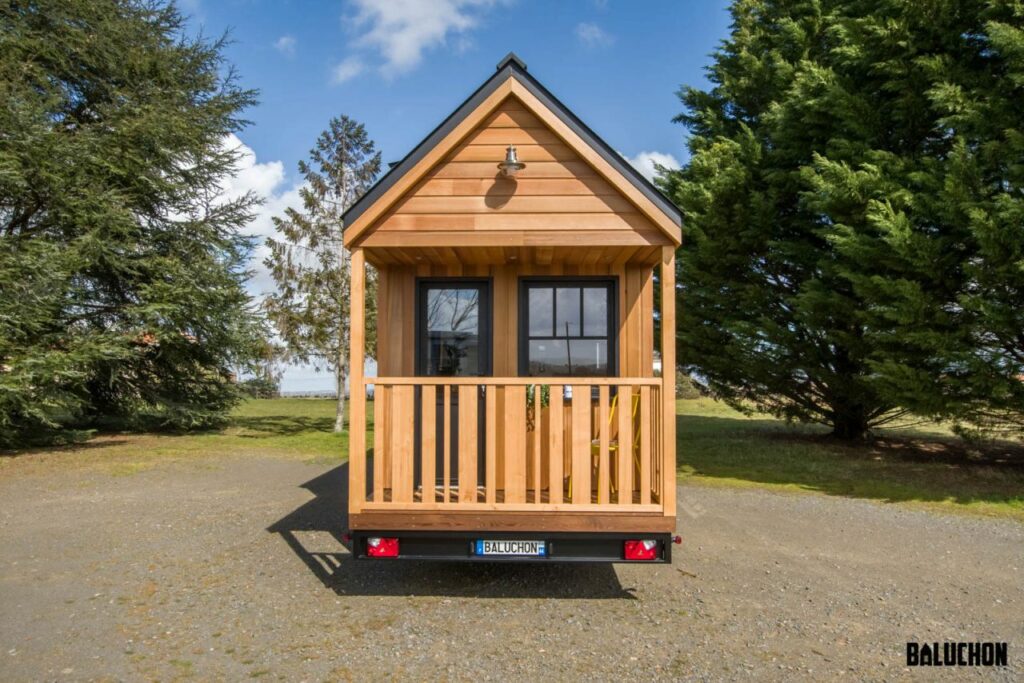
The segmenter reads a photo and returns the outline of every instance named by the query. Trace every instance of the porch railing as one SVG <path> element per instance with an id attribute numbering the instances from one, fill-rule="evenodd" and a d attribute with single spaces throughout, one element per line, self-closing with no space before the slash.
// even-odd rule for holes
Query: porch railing
<path id="1" fill-rule="evenodd" d="M 365 510 L 627 511 L 632 512 L 659 512 L 663 510 L 664 464 L 662 385 L 661 378 L 625 378 L 367 377 L 365 383 L 374 385 L 372 454 L 365 471 Z"/>

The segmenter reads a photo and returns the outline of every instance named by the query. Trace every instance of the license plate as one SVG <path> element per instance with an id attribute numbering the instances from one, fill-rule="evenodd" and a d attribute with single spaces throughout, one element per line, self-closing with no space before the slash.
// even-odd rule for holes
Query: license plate
<path id="1" fill-rule="evenodd" d="M 475 554 L 481 556 L 546 556 L 546 546 L 544 541 L 528 540 L 476 540 L 475 545 Z"/>

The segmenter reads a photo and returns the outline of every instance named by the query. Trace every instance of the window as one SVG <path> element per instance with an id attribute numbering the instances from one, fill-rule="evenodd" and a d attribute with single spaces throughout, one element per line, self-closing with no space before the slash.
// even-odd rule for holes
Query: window
<path id="1" fill-rule="evenodd" d="M 527 376 L 614 376 L 616 371 L 615 323 L 616 318 L 615 281 L 607 279 L 567 279 L 521 280 L 520 299 L 520 374 Z"/>
<path id="2" fill-rule="evenodd" d="M 468 280 L 421 280 L 419 286 L 419 308 L 417 328 L 418 347 L 417 373 L 429 376 L 477 376 L 490 374 L 489 282 Z"/>

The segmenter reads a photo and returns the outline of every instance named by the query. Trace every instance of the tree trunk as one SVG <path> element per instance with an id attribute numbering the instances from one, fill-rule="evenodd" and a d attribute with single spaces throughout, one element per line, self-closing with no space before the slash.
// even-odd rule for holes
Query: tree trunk
<path id="1" fill-rule="evenodd" d="M 336 371 L 337 399 L 336 412 L 336 419 L 334 429 L 334 433 L 343 433 L 345 429 L 345 383 L 346 373 L 344 367 L 339 367 Z"/>
<path id="2" fill-rule="evenodd" d="M 853 409 L 834 413 L 832 436 L 837 439 L 845 441 L 853 441 L 863 439 L 867 433 L 868 425 L 863 410 Z"/>

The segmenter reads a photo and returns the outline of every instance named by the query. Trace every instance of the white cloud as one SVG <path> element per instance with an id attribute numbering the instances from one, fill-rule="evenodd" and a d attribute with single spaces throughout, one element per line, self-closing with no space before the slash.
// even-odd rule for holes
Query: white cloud
<path id="1" fill-rule="evenodd" d="M 578 40 L 585 46 L 591 48 L 603 47 L 614 43 L 614 37 L 606 32 L 601 27 L 594 23 L 585 22 L 577 25 L 575 29 L 575 34 Z"/>
<path id="2" fill-rule="evenodd" d="M 426 50 L 445 45 L 449 35 L 462 34 L 477 26 L 484 13 L 502 0 L 352 0 L 357 10 L 353 23 L 366 31 L 356 40 L 359 46 L 377 49 L 384 61 L 381 70 L 385 76 L 392 77 L 412 70 L 420 63 Z M 467 43 L 461 40 L 456 42 L 456 49 L 466 49 Z"/>
<path id="3" fill-rule="evenodd" d="M 256 208 L 254 220 L 247 226 L 245 232 L 257 238 L 250 265 L 254 273 L 248 284 L 249 292 L 259 298 L 273 290 L 275 285 L 263 261 L 270 253 L 264 243 L 266 237 L 276 235 L 272 218 L 283 214 L 287 207 L 301 207 L 300 191 L 302 184 L 286 187 L 284 166 L 281 161 L 259 162 L 253 149 L 244 144 L 236 135 L 230 134 L 225 141 L 225 145 L 240 152 L 235 175 L 222 182 L 221 197 L 225 200 L 235 199 L 250 191 L 263 199 L 264 203 Z"/>
<path id="4" fill-rule="evenodd" d="M 361 74 L 365 69 L 365 64 L 357 57 L 350 57 L 345 59 L 334 67 L 332 71 L 332 83 L 336 84 L 341 84 Z"/>
<path id="5" fill-rule="evenodd" d="M 246 192 L 251 191 L 263 197 L 269 196 L 284 179 L 284 167 L 282 161 L 257 162 L 254 150 L 246 145 L 235 134 L 229 134 L 224 143 L 225 147 L 236 150 L 239 154 L 235 175 L 225 180 L 221 194 L 223 198 L 228 200 L 237 198 Z"/>
<path id="6" fill-rule="evenodd" d="M 240 152 L 235 174 L 223 182 L 220 198 L 224 200 L 235 199 L 251 191 L 264 199 L 263 204 L 255 209 L 255 216 L 244 231 L 257 238 L 249 266 L 254 274 L 247 283 L 248 292 L 259 300 L 276 289 L 273 279 L 263 262 L 270 250 L 265 246 L 265 238 L 277 235 L 272 217 L 281 216 L 288 207 L 302 207 L 300 192 L 302 183 L 290 186 L 286 184 L 283 162 L 279 161 L 259 162 L 253 149 L 246 145 L 236 136 L 232 134 L 225 139 L 224 145 Z M 333 374 L 312 365 L 290 364 L 282 368 L 281 388 L 286 391 L 332 391 L 336 385 Z"/>
<path id="7" fill-rule="evenodd" d="M 274 48 L 283 55 L 292 56 L 295 54 L 296 40 L 294 36 L 288 35 L 283 35 L 273 44 Z"/>
<path id="8" fill-rule="evenodd" d="M 674 170 L 679 169 L 681 165 L 677 159 L 670 154 L 653 151 L 643 151 L 633 157 L 627 157 L 627 160 L 647 179 L 653 181 L 658 174 L 656 166 L 659 166 Z"/>

